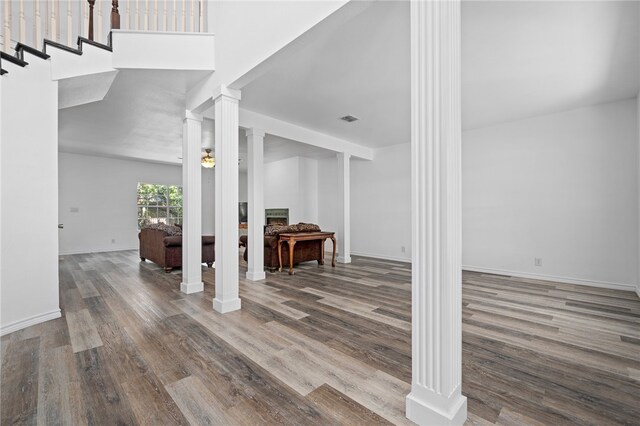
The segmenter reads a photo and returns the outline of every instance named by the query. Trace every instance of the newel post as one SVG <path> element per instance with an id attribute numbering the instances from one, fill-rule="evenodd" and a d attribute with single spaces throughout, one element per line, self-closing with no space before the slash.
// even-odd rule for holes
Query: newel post
<path id="1" fill-rule="evenodd" d="M 93 41 L 94 39 L 93 18 L 93 14 L 95 2 L 95 0 L 87 0 L 89 4 L 89 14 L 88 35 L 88 39 Z"/>
<path id="2" fill-rule="evenodd" d="M 118 0 L 112 0 L 111 22 L 111 29 L 120 29 L 120 17 L 118 9 Z"/>

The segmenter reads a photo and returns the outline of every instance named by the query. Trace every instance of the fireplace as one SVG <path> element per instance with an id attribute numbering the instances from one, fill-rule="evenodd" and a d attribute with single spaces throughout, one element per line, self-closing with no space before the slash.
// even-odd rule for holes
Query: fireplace
<path id="1" fill-rule="evenodd" d="M 265 225 L 289 225 L 289 208 L 274 208 L 272 209 L 265 209 Z"/>

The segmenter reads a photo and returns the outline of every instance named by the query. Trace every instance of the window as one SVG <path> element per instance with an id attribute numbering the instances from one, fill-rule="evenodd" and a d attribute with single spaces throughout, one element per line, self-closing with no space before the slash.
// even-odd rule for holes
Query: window
<path id="1" fill-rule="evenodd" d="M 176 186 L 159 185 L 144 183 L 137 183 L 137 192 L 138 228 L 151 224 L 163 223 L 169 225 L 181 224 L 183 213 L 183 200 L 182 187 Z"/>

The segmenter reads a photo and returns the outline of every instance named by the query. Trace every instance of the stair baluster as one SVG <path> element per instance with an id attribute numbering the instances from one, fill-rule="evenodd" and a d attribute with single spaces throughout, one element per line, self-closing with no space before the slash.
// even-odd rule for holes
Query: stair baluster
<path id="1" fill-rule="evenodd" d="M 153 25 L 153 31 L 158 31 L 159 29 L 158 19 L 159 15 L 158 10 L 159 9 L 158 0 L 154 0 L 154 6 Z"/>
<path id="2" fill-rule="evenodd" d="M 183 0 L 182 3 L 182 25 L 181 32 L 186 32 L 187 30 L 186 10 L 186 5 L 187 1 L 185 0 Z"/>
<path id="3" fill-rule="evenodd" d="M 72 2 L 73 1 L 69 0 L 67 2 L 67 46 L 71 46 L 73 42 L 73 25 L 72 6 Z"/>
<path id="4" fill-rule="evenodd" d="M 178 26 L 177 7 L 176 0 L 173 0 L 173 21 L 174 19 L 173 31 L 178 31 Z"/>
<path id="5" fill-rule="evenodd" d="M 111 29 L 120 29 L 120 17 L 118 9 L 118 0 L 112 0 L 111 24 Z"/>
<path id="6" fill-rule="evenodd" d="M 39 50 L 41 49 L 42 33 L 42 20 L 40 8 L 40 0 L 35 0 L 34 3 L 34 47 Z"/>
<path id="7" fill-rule="evenodd" d="M 163 0 L 163 31 L 168 31 L 168 23 L 167 4 L 167 0 Z"/>
<path id="8" fill-rule="evenodd" d="M 11 40 L 11 2 L 4 2 L 4 11 L 3 34 L 3 42 L 2 51 L 8 52 L 11 48 L 10 44 Z"/>
<path id="9" fill-rule="evenodd" d="M 99 0 L 97 10 L 97 21 L 96 30 L 97 34 L 96 36 L 96 40 L 99 44 L 103 42 L 103 37 L 102 39 L 103 33 L 103 2 Z"/>
<path id="10" fill-rule="evenodd" d="M 200 32 L 204 32 L 205 30 L 205 24 L 204 26 L 205 20 L 205 12 L 206 2 L 201 0 L 199 2 L 199 27 L 198 31 Z"/>
<path id="11" fill-rule="evenodd" d="M 19 5 L 19 42 L 24 43 L 26 42 L 26 22 L 24 10 L 24 0 L 20 0 Z"/>
<path id="12" fill-rule="evenodd" d="M 191 0 L 190 3 L 190 30 L 191 32 L 195 32 L 195 14 L 196 4 L 196 0 Z"/>
<path id="13" fill-rule="evenodd" d="M 94 9 L 95 1 L 97 0 L 87 0 L 89 4 L 89 20 L 88 35 L 88 39 L 92 41 L 94 40 L 94 18 L 93 20 L 94 13 Z"/>

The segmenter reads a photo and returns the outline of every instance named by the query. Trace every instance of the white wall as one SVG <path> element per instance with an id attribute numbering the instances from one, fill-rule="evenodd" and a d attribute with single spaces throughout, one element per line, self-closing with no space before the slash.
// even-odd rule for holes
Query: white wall
<path id="1" fill-rule="evenodd" d="M 248 200 L 248 174 L 245 172 L 239 172 L 239 202 L 247 202 Z"/>
<path id="2" fill-rule="evenodd" d="M 410 145 L 406 143 L 392 146 L 376 150 L 373 162 L 351 158 L 351 250 L 352 254 L 411 262 L 410 157 Z M 318 185 L 318 222 L 323 230 L 334 231 L 338 229 L 338 214 L 337 210 L 338 200 L 338 168 L 337 157 L 319 160 L 318 165 L 319 180 Z"/>
<path id="3" fill-rule="evenodd" d="M 50 319 L 60 317 L 58 285 L 57 173 L 58 93 L 57 82 L 52 82 L 50 76 L 50 62 L 28 56 L 29 67 L 20 68 L 4 61 L 2 66 L 10 72 L 0 78 L 0 107 L 2 118 L 0 129 L 0 139 L 1 161 L 0 166 L 1 230 L 0 312 L 0 334 L 5 334 Z"/>
<path id="4" fill-rule="evenodd" d="M 637 160 L 637 175 L 638 197 L 638 212 L 639 210 L 638 219 L 638 248 L 637 269 L 636 292 L 640 298 L 640 91 L 637 98 L 637 119 L 638 123 L 637 144 L 638 155 Z"/>
<path id="5" fill-rule="evenodd" d="M 312 223 L 318 223 L 318 161 L 314 159 L 299 157 L 299 197 L 301 221 Z"/>
<path id="6" fill-rule="evenodd" d="M 60 231 L 60 254 L 95 252 L 132 249 L 138 248 L 136 193 L 137 183 L 142 182 L 169 185 L 182 185 L 182 171 L 180 166 L 169 165 L 66 153 L 59 153 L 59 221 L 64 224 L 64 229 Z M 214 170 L 202 169 L 202 185 L 203 203 L 202 226 L 203 234 L 214 234 Z M 71 212 L 71 208 L 77 208 L 78 212 Z"/>
<path id="7" fill-rule="evenodd" d="M 337 232 L 339 217 L 337 209 L 338 203 L 338 162 L 337 157 L 318 159 L 318 224 L 322 230 Z M 330 247 L 325 246 L 325 250 L 330 250 Z"/>
<path id="8" fill-rule="evenodd" d="M 410 144 L 400 144 L 376 150 L 374 161 L 352 160 L 351 169 L 351 249 L 353 254 L 407 261 L 411 261 L 411 205 L 410 182 L 411 173 L 410 156 Z"/>
<path id="9" fill-rule="evenodd" d="M 317 160 L 298 157 L 294 157 L 264 164 L 264 196 L 265 208 L 289 208 L 289 223 L 307 222 L 318 223 L 318 197 Z"/>
<path id="10" fill-rule="evenodd" d="M 632 289 L 637 280 L 638 246 L 637 131 L 636 100 L 628 100 L 508 123 L 493 127 L 463 132 L 463 265 L 468 268 L 569 280 L 589 284 L 623 286 Z M 542 266 L 534 267 L 534 258 L 542 258 Z"/>

